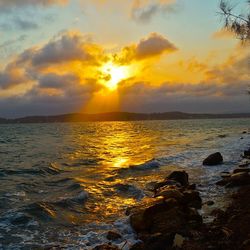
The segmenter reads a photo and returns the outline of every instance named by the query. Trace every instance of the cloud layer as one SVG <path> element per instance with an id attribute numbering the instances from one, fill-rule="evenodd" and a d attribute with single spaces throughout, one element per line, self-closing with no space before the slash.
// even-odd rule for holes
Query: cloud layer
<path id="1" fill-rule="evenodd" d="M 91 37 L 79 32 L 68 31 L 59 34 L 44 45 L 27 49 L 6 65 L 0 72 L 0 101 L 1 109 L 0 116 L 10 115 L 15 116 L 35 114 L 49 114 L 75 112 L 88 103 L 96 94 L 107 90 L 103 83 L 105 76 L 101 69 L 103 65 L 111 60 L 118 65 L 128 65 L 138 69 L 135 73 L 120 83 L 117 90 L 120 100 L 121 109 L 131 111 L 145 112 L 179 110 L 192 112 L 193 111 L 207 112 L 218 111 L 242 111 L 248 100 L 246 92 L 250 80 L 249 71 L 250 54 L 245 52 L 230 56 L 223 64 L 210 66 L 205 62 L 200 62 L 195 59 L 182 61 L 178 74 L 183 75 L 186 70 L 192 74 L 201 74 L 200 81 L 191 81 L 182 76 L 182 81 L 170 80 L 168 76 L 173 72 L 169 65 L 164 68 L 165 74 L 159 78 L 153 70 L 155 64 L 162 58 L 168 59 L 169 53 L 177 52 L 177 47 L 165 37 L 157 33 L 152 33 L 135 43 L 126 46 L 114 54 L 106 52 L 102 46 L 95 43 Z M 217 104 L 220 108 L 214 109 Z"/>

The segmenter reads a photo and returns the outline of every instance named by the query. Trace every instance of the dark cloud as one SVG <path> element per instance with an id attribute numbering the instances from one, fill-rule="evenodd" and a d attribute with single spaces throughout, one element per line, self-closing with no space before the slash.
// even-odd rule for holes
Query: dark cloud
<path id="1" fill-rule="evenodd" d="M 39 79 L 39 84 L 40 88 L 49 88 L 60 89 L 68 86 L 68 87 L 75 84 L 75 85 L 81 80 L 76 75 L 70 74 L 59 75 L 54 73 L 48 73 L 50 74 L 42 75 Z"/>
<path id="2" fill-rule="evenodd" d="M 124 86 L 119 89 L 121 98 L 122 110 L 132 110 L 138 112 L 158 112 L 173 111 L 177 110 L 187 112 L 209 112 L 213 113 L 232 112 L 249 112 L 249 98 L 246 91 L 249 82 L 239 82 L 234 84 L 224 84 L 220 86 L 214 83 L 206 83 L 192 84 L 182 83 L 176 84 L 165 83 L 160 86 L 155 86 L 149 83 L 141 82 L 128 86 Z"/>
<path id="3" fill-rule="evenodd" d="M 39 66 L 40 65 L 54 63 L 61 63 L 61 62 L 78 60 L 85 61 L 89 61 L 93 59 L 92 53 L 88 51 L 89 45 L 89 41 L 85 41 L 83 37 L 78 34 L 64 34 L 57 40 L 52 40 L 42 48 L 34 53 L 32 60 L 33 65 Z"/>
<path id="4" fill-rule="evenodd" d="M 13 87 L 17 85 L 25 83 L 28 79 L 25 73 L 22 68 L 18 68 L 15 64 L 10 63 L 1 73 L 0 71 L 0 89 L 8 89 Z"/>
<path id="5" fill-rule="evenodd" d="M 151 21 L 151 20 L 156 14 L 161 13 L 165 14 L 168 13 L 176 12 L 177 7 L 175 1 L 171 0 L 155 0 L 151 1 L 143 0 L 135 0 L 132 7 L 131 12 L 131 17 L 136 21 L 144 23 Z"/>

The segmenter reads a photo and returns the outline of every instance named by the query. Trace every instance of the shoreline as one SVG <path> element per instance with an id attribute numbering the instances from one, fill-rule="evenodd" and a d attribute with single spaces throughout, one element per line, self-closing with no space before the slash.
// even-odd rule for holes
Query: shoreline
<path id="1" fill-rule="evenodd" d="M 174 171 L 163 180 L 157 183 L 152 191 L 154 192 L 153 198 L 148 198 L 134 207 L 128 209 L 127 213 L 130 217 L 130 223 L 136 234 L 139 241 L 128 249 L 133 250 L 165 250 L 176 249 L 193 250 L 218 249 L 237 250 L 250 250 L 250 168 L 249 170 L 250 162 L 248 161 L 250 154 L 250 148 L 244 152 L 243 158 L 247 158 L 247 162 L 236 167 L 231 173 L 222 172 L 220 181 L 215 184 L 222 186 L 226 189 L 232 191 L 229 202 L 225 209 L 217 208 L 213 209 L 210 215 L 214 218 L 211 222 L 205 222 L 199 211 L 204 205 L 195 184 L 189 183 L 188 174 L 184 171 Z M 112 244 L 117 238 L 110 238 L 110 242 L 93 248 L 95 250 L 116 250 L 123 249 Z M 206 206 L 214 206 L 214 201 L 208 201 Z M 119 234 L 118 238 L 123 237 Z"/>

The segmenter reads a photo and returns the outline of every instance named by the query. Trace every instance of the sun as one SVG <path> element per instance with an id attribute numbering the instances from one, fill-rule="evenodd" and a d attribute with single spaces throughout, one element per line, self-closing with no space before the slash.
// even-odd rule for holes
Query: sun
<path id="1" fill-rule="evenodd" d="M 104 84 L 107 87 L 111 90 L 115 90 L 120 82 L 125 79 L 129 77 L 129 70 L 128 66 L 123 66 L 117 65 L 111 62 L 109 62 L 104 65 L 103 65 L 101 70 L 104 75 L 105 75 Z"/>

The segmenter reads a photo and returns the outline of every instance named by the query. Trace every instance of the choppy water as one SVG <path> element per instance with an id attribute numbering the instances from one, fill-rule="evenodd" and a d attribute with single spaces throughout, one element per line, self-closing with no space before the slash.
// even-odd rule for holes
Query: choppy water
<path id="1" fill-rule="evenodd" d="M 0 249 L 39 249 L 47 247 L 64 247 L 68 249 L 88 249 L 96 244 L 105 241 L 105 235 L 108 229 L 115 229 L 121 232 L 124 238 L 116 243 L 122 245 L 128 241 L 124 249 L 134 242 L 134 235 L 124 215 L 126 208 L 134 204 L 145 196 L 150 194 L 146 187 L 146 183 L 164 178 L 171 171 L 175 169 L 185 169 L 190 175 L 192 181 L 197 183 L 205 201 L 210 199 L 220 201 L 222 196 L 222 190 L 213 184 L 218 180 L 220 172 L 232 169 L 239 161 L 241 151 L 249 146 L 249 134 L 241 134 L 248 129 L 250 124 L 250 119 L 224 120 L 192 120 L 170 121 L 114 122 L 81 123 L 73 124 L 17 124 L 0 126 Z M 201 162 L 207 155 L 220 150 L 225 159 L 225 164 L 215 167 L 202 167 Z"/>

